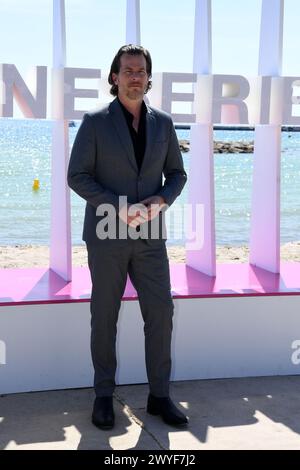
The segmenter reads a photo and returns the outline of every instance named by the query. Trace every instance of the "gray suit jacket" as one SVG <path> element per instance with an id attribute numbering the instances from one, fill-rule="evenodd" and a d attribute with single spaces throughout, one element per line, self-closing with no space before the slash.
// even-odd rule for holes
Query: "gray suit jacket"
<path id="1" fill-rule="evenodd" d="M 85 215 L 83 234 L 83 240 L 89 243 L 102 242 L 96 235 L 96 227 L 101 217 L 96 215 L 96 209 L 101 204 L 112 204 L 118 215 L 119 209 L 119 196 L 127 196 L 128 203 L 137 203 L 149 196 L 160 195 L 165 199 L 166 203 L 170 206 L 181 192 L 187 179 L 177 138 L 171 118 L 168 114 L 148 106 L 146 116 L 146 148 L 142 166 L 139 173 L 136 161 L 132 141 L 123 112 L 116 98 L 109 105 L 94 113 L 85 114 L 83 121 L 79 129 L 72 149 L 68 171 L 68 184 L 76 193 L 87 201 Z M 162 181 L 162 174 L 165 178 L 164 185 Z M 160 233 L 160 239 L 164 234 Z"/>

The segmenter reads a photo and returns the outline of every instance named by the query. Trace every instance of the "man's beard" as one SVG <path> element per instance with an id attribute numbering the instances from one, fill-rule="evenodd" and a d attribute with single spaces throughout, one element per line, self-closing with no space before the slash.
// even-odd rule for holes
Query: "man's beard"
<path id="1" fill-rule="evenodd" d="M 134 100 L 140 99 L 143 98 L 144 94 L 144 90 L 141 88 L 136 89 L 132 88 L 129 88 L 126 95 L 129 99 Z"/>

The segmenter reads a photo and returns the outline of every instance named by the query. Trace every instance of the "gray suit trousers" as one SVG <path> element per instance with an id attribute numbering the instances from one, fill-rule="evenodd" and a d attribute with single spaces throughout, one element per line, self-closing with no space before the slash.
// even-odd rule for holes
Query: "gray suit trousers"
<path id="1" fill-rule="evenodd" d="M 171 344 L 173 307 L 170 284 L 169 264 L 164 240 L 149 241 L 140 239 L 115 240 L 96 244 L 87 243 L 88 259 L 92 282 L 91 311 L 91 351 L 95 374 L 94 379 L 94 385 L 96 396 L 111 396 L 115 388 L 116 356 L 116 344 L 117 322 L 122 297 L 126 285 L 127 273 L 138 293 L 139 302 L 144 322 L 146 369 L 149 382 L 150 392 L 155 396 L 164 397 L 169 395 L 169 384 L 171 365 Z"/>

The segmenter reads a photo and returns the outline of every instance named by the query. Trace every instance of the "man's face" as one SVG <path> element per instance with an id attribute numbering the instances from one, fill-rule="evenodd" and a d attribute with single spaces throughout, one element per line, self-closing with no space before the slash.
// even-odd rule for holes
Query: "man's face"
<path id="1" fill-rule="evenodd" d="M 112 74 L 113 81 L 118 87 L 118 94 L 119 98 L 123 97 L 132 100 L 140 101 L 144 98 L 144 93 L 147 87 L 149 79 L 146 69 L 146 58 L 142 55 L 137 55 L 123 54 L 120 59 L 120 69 L 118 74 Z"/>

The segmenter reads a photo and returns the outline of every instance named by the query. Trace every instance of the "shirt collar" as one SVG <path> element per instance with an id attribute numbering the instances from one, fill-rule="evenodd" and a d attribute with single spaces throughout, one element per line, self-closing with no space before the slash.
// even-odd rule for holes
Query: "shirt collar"
<path id="1" fill-rule="evenodd" d="M 121 102 L 119 99 L 119 97 L 117 97 L 117 100 L 121 107 L 127 119 L 132 124 L 134 117 Z M 147 112 L 147 107 L 144 101 L 142 102 L 141 113 L 141 117 L 145 115 Z"/>

